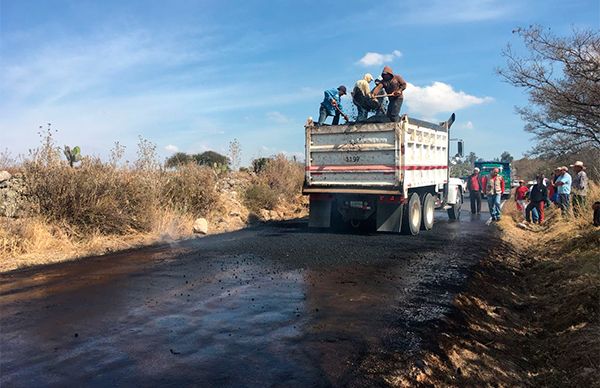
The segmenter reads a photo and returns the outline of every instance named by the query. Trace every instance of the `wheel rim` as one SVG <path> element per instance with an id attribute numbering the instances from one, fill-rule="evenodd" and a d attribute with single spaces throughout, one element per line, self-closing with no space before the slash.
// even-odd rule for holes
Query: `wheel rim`
<path id="1" fill-rule="evenodd" d="M 420 205 L 418 201 L 414 201 L 411 207 L 411 221 L 410 219 L 411 226 L 413 230 L 418 230 L 420 218 L 421 218 Z"/>
<path id="2" fill-rule="evenodd" d="M 426 201 L 425 212 L 425 216 L 426 226 L 429 226 L 433 224 L 434 216 L 433 202 L 431 198 L 432 197 L 428 197 Z"/>

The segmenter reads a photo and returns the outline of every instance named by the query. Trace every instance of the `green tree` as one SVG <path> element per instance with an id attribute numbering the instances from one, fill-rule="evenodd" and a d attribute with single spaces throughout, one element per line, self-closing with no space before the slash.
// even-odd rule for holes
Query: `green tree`
<path id="1" fill-rule="evenodd" d="M 500 156 L 500 161 L 502 162 L 506 162 L 510 163 L 512 162 L 514 158 L 513 157 L 508 151 L 504 151 Z"/>
<path id="2" fill-rule="evenodd" d="M 177 152 L 170 157 L 166 159 L 165 163 L 165 167 L 170 168 L 171 168 L 186 164 L 194 160 L 191 155 L 189 155 L 183 152 Z"/>
<path id="3" fill-rule="evenodd" d="M 478 159 L 475 153 L 474 152 L 470 152 L 468 156 L 465 159 L 469 164 L 472 168 L 474 165 L 474 164 L 477 160 Z"/>
<path id="4" fill-rule="evenodd" d="M 206 151 L 200 154 L 195 154 L 191 156 L 198 164 L 202 165 L 206 165 L 211 167 L 222 166 L 227 166 L 229 163 L 229 157 L 225 156 L 214 151 Z"/>

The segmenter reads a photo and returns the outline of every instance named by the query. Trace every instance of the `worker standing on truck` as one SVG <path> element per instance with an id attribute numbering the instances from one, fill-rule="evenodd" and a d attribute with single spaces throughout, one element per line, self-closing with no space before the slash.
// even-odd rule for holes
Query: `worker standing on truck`
<path id="1" fill-rule="evenodd" d="M 467 178 L 467 189 L 469 190 L 469 194 L 471 209 L 471 214 L 479 214 L 481 210 L 481 197 L 482 185 L 480 173 L 480 168 L 475 167 L 472 174 Z"/>
<path id="2" fill-rule="evenodd" d="M 501 175 L 499 175 L 499 169 L 494 167 L 489 176 L 485 176 L 483 179 L 483 184 L 488 201 L 489 210 L 491 214 L 492 221 L 499 221 L 501 217 L 501 196 L 505 189 L 505 182 Z"/>
<path id="3" fill-rule="evenodd" d="M 394 75 L 392 70 L 389 66 L 385 66 L 381 74 L 382 82 L 376 86 L 372 93 L 373 96 L 377 96 L 382 88 L 384 89 L 388 96 L 389 103 L 387 110 L 387 116 L 391 122 L 398 122 L 400 110 L 403 102 L 403 92 L 406 88 L 407 84 L 403 78 L 399 75 Z"/>
<path id="4" fill-rule="evenodd" d="M 318 125 L 323 125 L 323 124 L 328 116 L 333 116 L 332 125 L 338 125 L 339 123 L 340 115 L 342 115 L 346 121 L 350 121 L 348 117 L 343 111 L 341 104 L 341 97 L 346 94 L 347 90 L 345 86 L 343 84 L 336 89 L 324 90 L 324 99 L 320 106 L 319 115 Z"/>
<path id="5" fill-rule="evenodd" d="M 357 81 L 352 92 L 353 102 L 357 107 L 358 114 L 356 122 L 361 122 L 366 121 L 369 112 L 378 109 L 379 105 L 378 101 L 372 98 L 369 84 L 373 81 L 373 77 L 370 73 L 366 73 L 363 78 Z"/>

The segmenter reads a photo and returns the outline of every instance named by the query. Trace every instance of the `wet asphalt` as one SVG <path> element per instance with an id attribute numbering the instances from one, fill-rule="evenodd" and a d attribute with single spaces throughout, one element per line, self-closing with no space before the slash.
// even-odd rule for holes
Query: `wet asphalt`
<path id="1" fill-rule="evenodd" d="M 440 322 L 452 309 L 452 299 L 465 285 L 471 271 L 495 240 L 493 227 L 486 226 L 487 214 L 480 217 L 463 210 L 460 222 L 451 222 L 443 212 L 437 212 L 434 230 L 414 236 L 403 235 L 314 232 L 308 229 L 306 219 L 251 227 L 244 230 L 72 262 L 0 274 L 0 386 L 207 386 L 255 387 L 272 386 L 358 386 L 386 385 L 429 344 Z"/>

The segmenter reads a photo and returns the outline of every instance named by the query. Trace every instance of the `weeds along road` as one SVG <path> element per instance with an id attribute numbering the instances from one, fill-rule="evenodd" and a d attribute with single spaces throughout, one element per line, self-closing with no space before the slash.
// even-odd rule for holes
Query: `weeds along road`
<path id="1" fill-rule="evenodd" d="M 433 341 L 439 321 L 450 311 L 452 298 L 464 285 L 470 270 L 494 243 L 494 231 L 485 225 L 487 214 L 475 219 L 463 210 L 461 222 L 449 222 L 444 213 L 438 213 L 434 230 L 415 236 L 312 233 L 303 220 L 253 227 L 240 231 L 184 242 L 0 275 L 0 386 L 162 385 L 183 386 L 319 386 L 342 385 L 359 386 L 381 384 L 406 370 L 402 369 Z"/>

